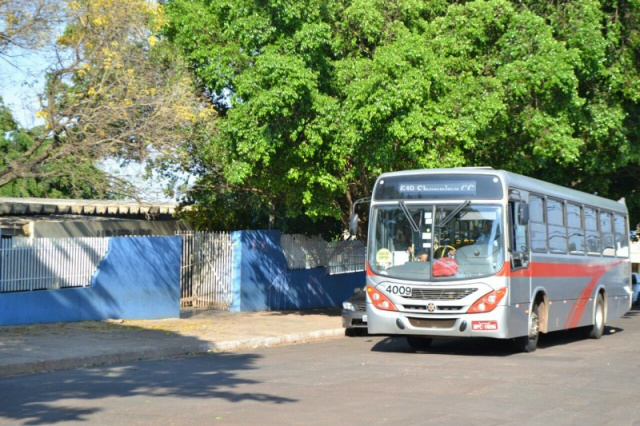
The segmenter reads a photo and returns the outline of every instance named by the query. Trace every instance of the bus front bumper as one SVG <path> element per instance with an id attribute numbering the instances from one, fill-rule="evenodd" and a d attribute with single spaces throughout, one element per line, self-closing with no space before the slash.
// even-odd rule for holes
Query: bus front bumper
<path id="1" fill-rule="evenodd" d="M 480 337 L 499 338 L 503 339 L 517 337 L 526 334 L 529 313 L 526 306 L 499 306 L 489 313 L 479 314 L 424 314 L 418 313 L 378 310 L 367 302 L 368 330 L 370 334 L 395 335 L 417 335 L 433 337 Z"/>

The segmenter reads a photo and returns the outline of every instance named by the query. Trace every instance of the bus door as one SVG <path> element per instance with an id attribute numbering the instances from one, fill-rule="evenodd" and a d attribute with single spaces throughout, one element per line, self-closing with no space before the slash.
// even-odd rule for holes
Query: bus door
<path id="1" fill-rule="evenodd" d="M 531 287 L 530 252 L 528 230 L 529 214 L 528 205 L 526 201 L 527 194 L 517 190 L 511 190 L 510 195 L 508 212 L 509 228 L 509 243 L 511 263 L 510 284 L 509 298 L 510 304 L 529 303 L 531 298 Z"/>

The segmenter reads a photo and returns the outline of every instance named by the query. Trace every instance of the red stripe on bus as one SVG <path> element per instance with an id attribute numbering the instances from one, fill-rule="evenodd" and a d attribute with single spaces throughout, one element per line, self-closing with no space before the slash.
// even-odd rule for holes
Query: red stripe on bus
<path id="1" fill-rule="evenodd" d="M 515 271 L 511 271 L 507 262 L 503 268 L 498 274 L 499 276 L 520 277 L 524 278 L 529 277 L 592 277 L 588 284 L 582 290 L 573 305 L 565 323 L 563 328 L 573 328 L 578 326 L 581 318 L 586 308 L 588 300 L 596 285 L 600 278 L 609 270 L 616 266 L 625 262 L 625 259 L 617 262 L 605 265 L 554 263 L 533 262 L 529 265 L 529 269 L 522 269 Z"/>
<path id="2" fill-rule="evenodd" d="M 626 261 L 622 260 L 608 265 L 585 265 L 565 263 L 554 263 L 532 262 L 527 269 L 521 269 L 511 272 L 509 263 L 505 262 L 504 267 L 496 274 L 497 276 L 520 277 L 588 277 L 598 274 L 600 275 L 613 267 Z"/>
<path id="3" fill-rule="evenodd" d="M 587 284 L 577 299 L 572 306 L 571 310 L 564 325 L 564 328 L 570 328 L 577 327 L 580 321 L 580 319 L 586 308 L 587 302 L 590 295 L 600 278 L 606 271 L 608 269 L 603 269 L 598 274 L 594 275 L 592 280 Z"/>

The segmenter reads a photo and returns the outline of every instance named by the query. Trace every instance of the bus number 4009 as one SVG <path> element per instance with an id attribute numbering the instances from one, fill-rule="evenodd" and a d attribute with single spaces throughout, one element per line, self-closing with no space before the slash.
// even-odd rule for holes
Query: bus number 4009
<path id="1" fill-rule="evenodd" d="M 386 288 L 386 292 L 390 294 L 397 294 L 403 296 L 410 296 L 412 292 L 412 288 L 408 286 L 390 285 Z"/>

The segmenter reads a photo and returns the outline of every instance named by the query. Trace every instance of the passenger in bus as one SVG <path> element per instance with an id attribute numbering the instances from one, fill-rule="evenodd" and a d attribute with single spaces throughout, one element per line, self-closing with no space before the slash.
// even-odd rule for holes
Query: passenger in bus
<path id="1" fill-rule="evenodd" d="M 414 256 L 413 251 L 413 246 L 408 246 L 410 247 L 406 250 L 409 252 L 411 258 L 415 261 L 421 262 L 425 262 L 429 261 L 429 252 L 424 250 L 417 250 Z"/>
<path id="2" fill-rule="evenodd" d="M 396 250 L 401 250 L 402 248 L 403 247 L 407 247 L 411 243 L 409 238 L 402 229 L 398 229 L 396 232 L 393 242 L 393 244 Z"/>

